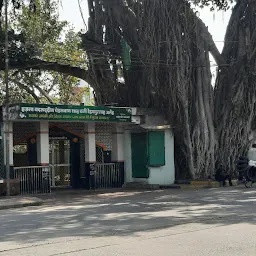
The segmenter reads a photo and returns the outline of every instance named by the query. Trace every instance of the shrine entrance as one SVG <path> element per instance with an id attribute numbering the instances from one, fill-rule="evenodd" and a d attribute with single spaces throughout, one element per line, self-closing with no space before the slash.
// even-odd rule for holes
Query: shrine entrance
<path id="1" fill-rule="evenodd" d="M 29 193 L 48 193 L 54 188 L 95 189 L 117 187 L 121 187 L 124 182 L 124 127 L 132 123 L 132 108 L 123 108 L 91 106 L 32 104 L 21 103 L 9 106 L 9 125 L 3 127 L 4 142 L 8 135 L 10 156 L 9 155 L 10 175 L 11 179 L 15 179 L 20 180 L 22 194 Z M 5 115 L 3 110 L 2 114 L 5 121 Z"/>
<path id="2" fill-rule="evenodd" d="M 71 174 L 70 153 L 70 141 L 65 137 L 61 137 L 63 138 L 50 138 L 50 146 L 49 150 L 50 158 L 49 157 L 50 162 L 49 167 L 50 167 L 50 171 L 51 187 L 70 187 L 71 185 L 70 172 Z"/>

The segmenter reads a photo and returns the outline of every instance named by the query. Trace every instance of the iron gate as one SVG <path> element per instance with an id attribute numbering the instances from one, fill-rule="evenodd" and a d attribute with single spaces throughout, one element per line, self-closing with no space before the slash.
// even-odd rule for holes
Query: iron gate
<path id="1" fill-rule="evenodd" d="M 124 174 L 120 164 L 118 163 L 110 163 L 108 164 L 95 164 L 94 167 L 94 181 L 95 189 L 96 189 L 117 188 L 122 187 L 124 183 Z"/>
<path id="2" fill-rule="evenodd" d="M 14 170 L 14 178 L 20 180 L 20 188 L 21 194 L 30 194 L 45 193 L 49 193 L 51 192 L 50 185 L 50 176 L 49 167 L 39 166 L 32 166 L 30 167 L 15 167 Z"/>
<path id="3" fill-rule="evenodd" d="M 70 141 L 66 139 L 62 140 L 51 140 L 50 143 L 50 172 L 51 186 L 54 187 L 66 187 L 70 186 L 70 171 L 71 167 L 70 160 Z"/>

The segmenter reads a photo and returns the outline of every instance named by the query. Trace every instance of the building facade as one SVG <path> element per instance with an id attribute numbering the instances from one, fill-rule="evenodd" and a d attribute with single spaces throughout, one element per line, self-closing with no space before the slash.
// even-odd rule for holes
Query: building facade
<path id="1" fill-rule="evenodd" d="M 120 187 L 129 182 L 144 182 L 150 184 L 169 185 L 174 183 L 174 141 L 170 127 L 161 114 L 134 108 L 126 108 L 59 105 L 33 104 L 19 104 L 10 106 L 8 114 L 3 109 L 2 113 L 3 119 L 2 139 L 5 148 L 6 137 L 9 142 L 9 154 L 5 154 L 5 162 L 9 162 L 11 179 L 20 179 L 22 192 L 31 192 L 38 193 L 42 192 L 42 184 L 47 184 L 46 192 L 50 192 L 52 188 L 65 187 L 71 187 L 75 189 L 90 189 Z"/>

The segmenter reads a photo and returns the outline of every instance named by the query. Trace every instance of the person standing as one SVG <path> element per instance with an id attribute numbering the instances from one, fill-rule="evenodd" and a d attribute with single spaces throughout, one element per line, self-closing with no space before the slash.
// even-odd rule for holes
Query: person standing
<path id="1" fill-rule="evenodd" d="M 256 161 L 256 144 L 253 144 L 251 148 L 249 150 L 247 156 L 249 160 Z"/>
<path id="2" fill-rule="evenodd" d="M 230 187 L 231 186 L 233 185 L 232 183 L 231 176 L 227 174 L 222 164 L 221 164 L 219 168 L 216 171 L 215 176 L 215 180 L 221 183 L 222 183 L 223 186 L 227 185 L 226 184 L 226 180 L 230 181 L 229 182 Z"/>

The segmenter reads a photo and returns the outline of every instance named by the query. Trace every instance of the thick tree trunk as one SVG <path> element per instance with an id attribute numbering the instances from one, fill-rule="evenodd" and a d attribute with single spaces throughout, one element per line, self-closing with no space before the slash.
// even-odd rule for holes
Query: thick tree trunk
<path id="1" fill-rule="evenodd" d="M 125 39 L 132 47 L 131 58 L 131 70 L 123 70 L 125 81 L 121 90 L 117 90 L 116 83 L 106 90 L 102 79 L 106 73 L 102 66 L 93 64 L 92 70 L 103 70 L 95 77 L 95 85 L 98 102 L 104 102 L 106 93 L 108 91 L 108 99 L 114 99 L 121 105 L 148 107 L 154 107 L 164 111 L 168 110 L 166 116 L 173 126 L 175 141 L 175 154 L 177 166 L 179 170 L 178 177 L 191 178 L 202 178 L 213 172 L 214 166 L 214 150 L 215 142 L 212 110 L 213 106 L 213 91 L 211 85 L 209 50 L 213 52 L 216 58 L 222 61 L 222 57 L 218 52 L 216 46 L 212 43 L 212 39 L 202 21 L 195 15 L 186 1 L 180 0 L 173 0 L 167 1 L 163 0 L 143 1 L 139 4 L 134 1 L 129 1 L 129 7 L 124 5 L 124 1 L 119 0 L 115 4 L 108 0 L 100 1 L 96 0 L 94 5 L 89 1 L 91 13 L 89 30 L 87 34 L 87 39 L 84 43 L 85 47 L 89 47 L 88 42 L 102 43 L 106 50 L 111 44 L 113 49 L 119 49 L 121 37 Z M 108 72 L 108 80 L 116 81 L 113 72 Z M 99 24 L 104 25 L 107 35 L 99 28 Z M 118 94 L 125 93 L 129 97 L 114 97 Z M 110 63 L 113 57 L 109 53 L 106 57 Z M 90 55 L 93 61 L 95 53 L 90 49 Z M 108 41 L 104 42 L 104 36 Z M 203 36 L 208 38 L 203 40 Z"/>
<path id="2" fill-rule="evenodd" d="M 256 89 L 255 71 L 256 63 L 256 15 L 255 17 L 256 8 L 255 1 L 248 0 L 246 1 L 239 1 L 234 9 L 228 26 L 225 40 L 225 44 L 222 55 L 228 65 L 224 67 L 219 67 L 218 77 L 215 89 L 215 122 L 218 141 L 216 155 L 216 162 L 217 166 L 223 164 L 232 175 L 235 170 L 235 162 L 239 156 L 246 154 L 250 143 L 250 135 L 252 131 L 253 121 L 255 117 Z"/>

